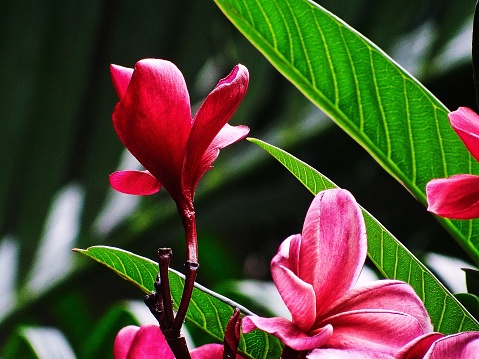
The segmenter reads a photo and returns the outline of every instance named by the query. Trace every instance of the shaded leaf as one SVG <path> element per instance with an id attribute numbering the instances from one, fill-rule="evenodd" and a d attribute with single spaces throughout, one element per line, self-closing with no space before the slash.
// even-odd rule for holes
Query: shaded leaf
<path id="1" fill-rule="evenodd" d="M 479 297 L 473 294 L 467 293 L 457 293 L 453 295 L 461 302 L 461 303 L 476 319 L 479 318 Z"/>
<path id="2" fill-rule="evenodd" d="M 114 340 L 118 332 L 125 326 L 134 324 L 137 325 L 141 325 L 141 324 L 129 308 L 128 303 L 122 303 L 112 307 L 99 321 L 86 336 L 84 334 L 84 345 L 81 347 L 80 358 L 96 358 L 100 359 L 108 357 L 107 353 L 113 353 L 113 346 Z"/>
<path id="3" fill-rule="evenodd" d="M 479 296 L 479 271 L 474 269 L 467 268 L 463 268 L 464 273 L 465 271 L 466 277 L 466 281 L 467 289 L 468 293 L 475 294 L 473 295 Z"/>
<path id="4" fill-rule="evenodd" d="M 5 346 L 2 357 L 5 359 L 14 358 L 18 358 L 27 359 L 31 358 L 42 359 L 75 359 L 76 357 L 68 341 L 60 331 L 54 328 L 44 327 L 35 327 L 25 326 L 19 328 L 10 338 Z"/>

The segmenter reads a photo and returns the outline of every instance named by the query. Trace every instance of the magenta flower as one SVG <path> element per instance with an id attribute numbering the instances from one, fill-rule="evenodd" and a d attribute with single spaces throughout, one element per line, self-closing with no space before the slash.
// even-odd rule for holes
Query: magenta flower
<path id="1" fill-rule="evenodd" d="M 144 325 L 140 327 L 136 326 L 128 326 L 120 330 L 115 339 L 113 352 L 115 359 L 176 359 L 160 329 L 157 325 Z M 194 349 L 190 353 L 192 359 L 218 359 L 223 358 L 224 347 L 220 344 L 207 344 Z M 237 355 L 237 359 L 241 359 L 240 355 Z"/>
<path id="2" fill-rule="evenodd" d="M 430 333 L 415 339 L 408 344 L 396 354 L 395 359 L 470 359 L 479 357 L 479 332 L 463 332 L 461 333 L 445 336 L 439 333 Z"/>
<path id="3" fill-rule="evenodd" d="M 115 130 L 123 143 L 145 168 L 147 171 L 121 171 L 113 173 L 110 177 L 110 182 L 113 188 L 124 193 L 136 195 L 149 195 L 155 193 L 163 186 L 169 193 L 181 209 L 191 205 L 197 184 L 219 154 L 219 150 L 247 136 L 249 129 L 245 126 L 234 127 L 227 124 L 241 102 L 247 90 L 249 75 L 247 69 L 242 65 L 237 65 L 228 76 L 221 80 L 208 96 L 192 120 L 189 96 L 183 75 L 174 64 L 168 61 L 155 59 L 145 59 L 138 62 L 133 69 L 111 64 L 111 71 L 113 83 L 120 100 L 116 106 L 112 117 Z"/>
<path id="4" fill-rule="evenodd" d="M 282 298 L 292 315 L 292 321 L 282 318 L 266 318 L 255 316 L 248 316 L 243 319 L 243 332 L 247 333 L 256 328 L 275 335 L 285 344 L 284 357 L 289 358 L 336 358 L 390 357 L 411 340 L 432 330 L 432 326 L 424 305 L 409 285 L 403 282 L 392 280 L 382 280 L 360 288 L 353 288 L 362 269 L 367 253 L 367 240 L 364 220 L 360 208 L 349 192 L 337 189 L 320 192 L 314 199 L 307 213 L 302 233 L 291 236 L 282 243 L 271 263 L 272 276 Z"/>
<path id="5" fill-rule="evenodd" d="M 467 174 L 458 174 L 448 178 L 434 179 L 429 182 L 426 187 L 426 191 L 428 204 L 428 211 L 432 212 L 442 217 L 454 219 L 470 219 L 479 217 L 479 176 Z M 472 109 L 461 107 L 457 110 L 449 113 L 448 117 L 452 126 L 474 158 L 479 161 L 479 116 Z"/>

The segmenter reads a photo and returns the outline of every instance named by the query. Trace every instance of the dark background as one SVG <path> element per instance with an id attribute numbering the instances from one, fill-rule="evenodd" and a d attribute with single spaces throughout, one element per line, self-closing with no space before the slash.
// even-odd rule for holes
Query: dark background
<path id="1" fill-rule="evenodd" d="M 250 135 L 285 149 L 323 173 L 338 185 L 351 191 L 360 203 L 417 255 L 432 251 L 466 258 L 449 236 L 413 197 L 372 160 L 367 153 L 316 109 L 255 50 L 228 21 L 212 1 L 56 1 L 24 1 L 0 3 L 0 269 L 0 303 L 8 303 L 6 311 L 0 313 L 0 346 L 12 347 L 13 338 L 24 325 L 50 326 L 61 330 L 79 357 L 94 357 L 81 352 L 82 335 L 96 325 L 112 305 L 124 299 L 142 299 L 142 293 L 104 268 L 76 254 L 69 255 L 68 263 L 52 260 L 44 269 L 60 268 L 59 273 L 50 275 L 49 287 L 35 293 L 30 286 L 40 274 L 34 264 L 41 250 L 47 221 L 55 196 L 66 188 L 73 189 L 80 199 L 81 207 L 76 223 L 80 229 L 71 246 L 83 248 L 97 244 L 117 246 L 154 259 L 157 246 L 172 246 L 174 251 L 173 268 L 181 269 L 183 261 L 182 227 L 175 215 L 172 202 L 163 191 L 160 195 L 141 199 L 135 210 L 110 231 L 96 224 L 110 194 L 108 175 L 117 169 L 124 150 L 111 125 L 111 113 L 117 101 L 109 75 L 109 65 L 113 63 L 131 67 L 141 58 L 151 57 L 169 59 L 181 69 L 188 85 L 194 110 L 221 77 L 239 62 L 250 70 L 250 88 L 243 103 L 230 123 L 249 125 Z M 231 294 L 225 284 L 232 279 L 269 280 L 269 262 L 281 241 L 291 234 L 299 232 L 312 195 L 283 168 L 254 145 L 245 141 L 223 150 L 212 171 L 205 176 L 198 189 L 196 204 L 200 242 L 199 283 Z M 367 36 L 415 75 L 451 110 L 461 106 L 475 106 L 468 38 L 471 30 L 474 1 L 431 0 L 399 1 L 364 0 L 355 2 L 331 0 L 318 2 Z M 453 45 L 456 58 L 444 56 Z M 463 30 L 466 36 L 456 38 Z"/>

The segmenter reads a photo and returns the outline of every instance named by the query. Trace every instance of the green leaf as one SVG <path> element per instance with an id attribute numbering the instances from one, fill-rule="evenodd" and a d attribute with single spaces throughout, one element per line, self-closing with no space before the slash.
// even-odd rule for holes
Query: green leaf
<path id="1" fill-rule="evenodd" d="M 368 233 L 368 256 L 385 277 L 404 281 L 410 284 L 424 303 L 434 325 L 435 330 L 447 334 L 470 330 L 479 330 L 479 324 L 431 272 L 370 214 L 366 210 L 362 209 Z M 320 191 L 337 187 L 333 182 L 311 167 L 283 150 L 256 139 L 248 138 L 251 142 L 255 143 L 269 153 L 283 165 L 307 188 L 315 195 Z"/>
<path id="2" fill-rule="evenodd" d="M 148 259 L 120 249 L 106 246 L 93 246 L 85 250 L 77 249 L 74 250 L 93 259 L 111 269 L 123 278 L 139 287 L 142 291 L 149 294 L 154 290 L 154 284 L 158 271 L 158 264 Z M 248 310 L 222 296 L 196 284 L 193 292 L 186 319 L 206 332 L 219 342 L 223 341 L 225 327 L 236 306 L 244 313 L 251 314 Z M 251 358 L 279 358 L 282 351 L 282 346 L 277 338 L 257 330 L 243 336 L 240 343 L 239 351 Z M 180 302 L 184 284 L 184 276 L 170 268 L 169 279 L 174 307 L 176 311 Z"/>
<path id="3" fill-rule="evenodd" d="M 229 19 L 270 62 L 307 97 L 330 116 L 336 123 L 360 144 L 394 177 L 405 186 L 421 203 L 426 204 L 425 187 L 429 180 L 461 173 L 479 173 L 479 165 L 468 152 L 450 126 L 447 117 L 448 110 L 430 92 L 386 55 L 383 51 L 344 22 L 320 6 L 308 0 L 239 0 L 214 0 Z M 442 223 L 453 235 L 475 262 L 479 265 L 479 221 L 455 221 L 440 219 Z"/>

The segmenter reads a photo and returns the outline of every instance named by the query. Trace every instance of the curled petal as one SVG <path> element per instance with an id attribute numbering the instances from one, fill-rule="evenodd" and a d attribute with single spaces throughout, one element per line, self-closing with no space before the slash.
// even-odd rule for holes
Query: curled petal
<path id="1" fill-rule="evenodd" d="M 374 310 L 362 310 L 347 312 L 339 314 L 334 317 L 327 318 L 327 323 L 331 325 L 334 329 L 333 335 L 327 343 L 327 347 L 342 349 L 358 349 L 386 354 L 393 355 L 409 342 L 419 336 L 425 334 L 421 324 L 417 319 L 404 313 L 389 311 Z"/>
<path id="2" fill-rule="evenodd" d="M 115 359 L 127 359 L 128 353 L 134 339 L 140 328 L 137 326 L 130 325 L 121 329 L 118 333 L 115 339 L 114 344 L 113 353 Z"/>
<path id="3" fill-rule="evenodd" d="M 461 107 L 457 110 L 452 112 L 448 115 L 451 125 L 455 131 L 464 143 L 467 148 L 474 157 L 479 161 L 479 115 L 475 113 L 471 108 Z"/>
<path id="4" fill-rule="evenodd" d="M 333 333 L 333 328 L 331 325 L 327 325 L 315 331 L 314 335 L 309 336 L 303 332 L 295 325 L 287 319 L 275 317 L 276 318 L 266 318 L 255 316 L 247 316 L 243 318 L 242 327 L 244 333 L 248 333 L 256 328 L 271 334 L 275 336 L 283 342 L 287 346 L 297 351 L 304 351 L 309 350 L 323 346 L 331 337 Z"/>
<path id="5" fill-rule="evenodd" d="M 133 73 L 133 69 L 113 64 L 110 66 L 110 70 L 113 84 L 119 98 L 121 99 L 125 94 Z"/>
<path id="6" fill-rule="evenodd" d="M 218 156 L 221 149 L 245 138 L 249 132 L 249 128 L 246 126 L 231 126 L 226 123 L 210 144 L 204 153 L 199 163 L 195 164 L 192 169 L 185 167 L 187 173 L 185 173 L 185 188 L 189 189 L 193 192 L 201 178 L 207 170 L 211 169 L 211 165 Z"/>
<path id="7" fill-rule="evenodd" d="M 314 199 L 307 213 L 302 234 L 300 258 L 300 268 L 299 277 L 305 281 L 312 284 L 316 293 L 317 311 L 318 315 L 333 302 L 342 296 L 354 286 L 361 271 L 366 257 L 367 247 L 367 240 L 364 220 L 360 209 L 354 198 L 348 191 L 339 189 L 320 192 Z"/>
<path id="8" fill-rule="evenodd" d="M 194 168 L 206 166 L 202 160 L 207 149 L 211 148 L 211 144 L 220 131 L 233 115 L 246 94 L 249 80 L 249 74 L 247 68 L 240 64 L 233 69 L 229 75 L 220 81 L 212 92 L 207 97 L 199 109 L 193 120 L 193 125 L 188 145 L 185 167 L 189 170 Z M 196 169 L 187 175 L 190 177 L 187 181 L 191 186 L 198 182 L 198 172 Z M 235 134 L 236 139 L 234 142 L 245 136 L 248 132 L 244 133 L 245 127 L 236 130 L 242 132 L 239 137 Z M 224 139 L 221 147 L 215 145 L 215 151 L 233 142 L 225 143 Z M 206 156 L 210 158 L 211 154 Z M 212 160 L 207 165 L 211 164 Z"/>
<path id="9" fill-rule="evenodd" d="M 431 332 L 433 328 L 430 318 L 423 303 L 410 285 L 404 282 L 393 280 L 381 280 L 370 283 L 369 285 L 356 288 L 347 293 L 345 296 L 335 303 L 322 314 L 325 316 L 333 316 L 344 312 L 366 310 L 377 310 L 401 312 L 414 317 L 422 328 L 424 333 Z"/>
<path id="10" fill-rule="evenodd" d="M 435 179 L 430 181 L 426 186 L 426 190 L 428 205 L 428 211 L 436 214 L 442 217 L 454 219 L 470 219 L 479 217 L 479 176 L 465 174 L 461 174 L 442 179 Z"/>
<path id="11" fill-rule="evenodd" d="M 189 97 L 183 76 L 176 66 L 166 60 L 146 59 L 138 62 L 135 66 L 130 82 L 124 95 L 116 107 L 112 116 L 114 127 L 121 141 L 138 160 L 165 188 L 176 201 L 181 196 L 181 176 L 186 150 L 186 146 L 191 128 L 191 117 Z"/>
<path id="12" fill-rule="evenodd" d="M 444 336 L 442 333 L 432 332 L 419 337 L 415 339 L 410 342 L 405 346 L 395 355 L 394 359 L 409 359 L 424 358 L 433 343 Z"/>
<path id="13" fill-rule="evenodd" d="M 300 252 L 301 237 L 300 233 L 289 237 L 281 243 L 277 253 L 273 258 L 271 262 L 272 275 L 274 280 L 275 274 L 272 267 L 282 266 L 289 269 L 297 276 L 299 275 L 299 264 L 300 260 L 299 256 Z"/>
<path id="14" fill-rule="evenodd" d="M 299 278 L 289 269 L 281 265 L 272 265 L 271 268 L 273 278 L 279 292 L 284 302 L 288 308 L 292 316 L 292 322 L 300 328 L 304 332 L 309 332 L 315 321 L 316 317 L 316 296 L 312 285 L 303 281 Z"/>
<path id="15" fill-rule="evenodd" d="M 110 183 L 113 188 L 118 191 L 122 193 L 134 195 L 150 195 L 158 192 L 161 186 L 157 179 L 153 176 L 147 171 L 119 171 L 112 173 L 109 177 Z"/>

